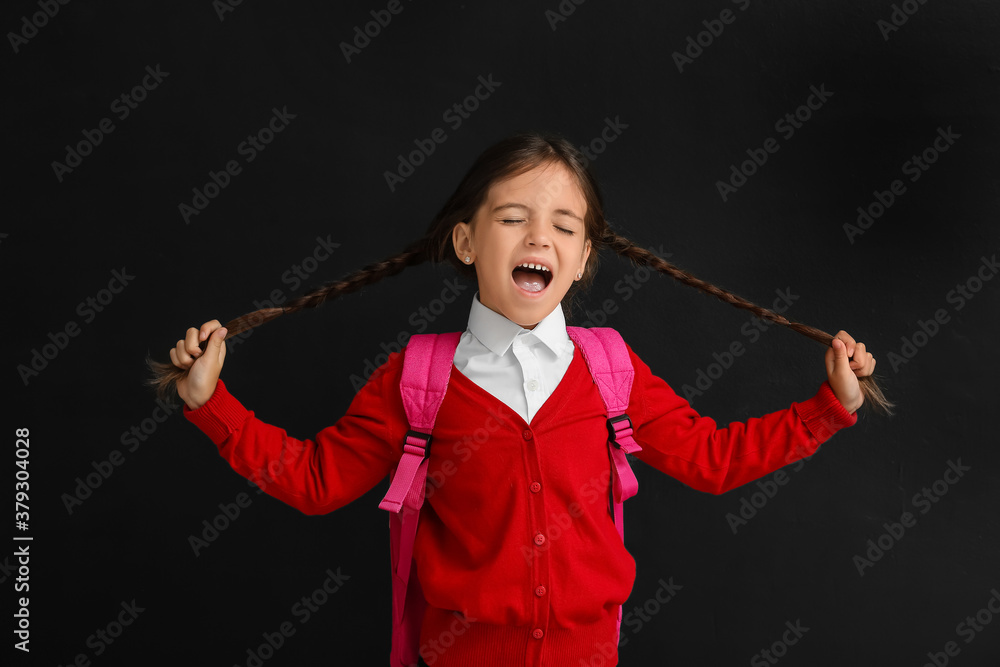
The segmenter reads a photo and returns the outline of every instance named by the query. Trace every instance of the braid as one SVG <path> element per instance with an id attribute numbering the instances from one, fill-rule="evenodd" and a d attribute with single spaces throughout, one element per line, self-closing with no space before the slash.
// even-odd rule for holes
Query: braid
<path id="1" fill-rule="evenodd" d="M 401 272 L 408 267 L 417 265 L 429 259 L 428 250 L 429 238 L 425 237 L 413 243 L 400 253 L 360 269 L 339 280 L 331 282 L 291 301 L 283 307 L 263 308 L 240 316 L 226 323 L 227 339 L 284 315 L 319 306 L 328 300 L 354 292 L 364 287 Z M 164 400 L 171 399 L 176 392 L 176 382 L 188 372 L 170 363 L 157 362 L 147 356 L 146 362 L 154 376 L 146 380 L 146 384 L 154 389 L 159 397 Z M 198 345 L 203 351 L 207 348 L 208 339 Z"/>
<path id="2" fill-rule="evenodd" d="M 326 301 L 352 292 L 426 261 L 451 264 L 461 275 L 476 279 L 476 269 L 461 262 L 453 251 L 452 237 L 456 224 L 473 222 L 493 184 L 543 165 L 560 163 L 574 174 L 586 202 L 586 229 L 594 251 L 588 257 L 584 280 L 573 284 L 564 298 L 564 306 L 570 307 L 577 288 L 586 286 L 596 274 L 598 250 L 605 245 L 637 264 L 651 267 L 681 282 L 752 313 L 759 318 L 780 324 L 827 346 L 831 345 L 834 337 L 824 331 L 796 322 L 695 277 L 608 229 L 599 189 L 584 157 L 572 143 L 559 136 L 534 133 L 523 133 L 506 138 L 491 146 L 478 157 L 432 222 L 423 238 L 407 246 L 405 250 L 382 261 L 374 263 L 291 301 L 283 307 L 259 309 L 226 322 L 227 337 L 237 335 L 283 315 L 318 306 Z M 170 363 L 155 362 L 147 356 L 146 361 L 154 376 L 145 382 L 164 400 L 176 394 L 176 383 L 188 372 Z M 882 393 L 872 374 L 859 379 L 866 402 L 890 416 L 893 405 Z M 204 351 L 208 343 L 207 339 L 199 345 Z"/>
<path id="3" fill-rule="evenodd" d="M 716 297 L 736 307 L 751 311 L 757 317 L 783 325 L 811 339 L 828 346 L 832 345 L 834 336 L 814 327 L 789 320 L 775 312 L 757 305 L 733 293 L 706 282 L 675 266 L 649 251 L 637 246 L 628 239 L 615 233 L 609 229 L 605 233 L 601 244 L 639 265 L 649 266 L 689 286 Z M 873 374 L 859 378 L 860 387 L 864 395 L 866 403 L 870 403 L 877 409 L 887 415 L 892 415 L 893 404 L 885 397 Z"/>

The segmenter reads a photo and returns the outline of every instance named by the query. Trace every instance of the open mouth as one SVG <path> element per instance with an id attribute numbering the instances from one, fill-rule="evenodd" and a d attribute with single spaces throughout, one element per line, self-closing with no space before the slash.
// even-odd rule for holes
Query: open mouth
<path id="1" fill-rule="evenodd" d="M 551 281 L 553 276 L 551 270 L 547 266 L 537 263 L 525 262 L 515 267 L 512 271 L 512 277 L 515 284 L 525 291 L 532 293 L 538 293 L 544 291 Z"/>

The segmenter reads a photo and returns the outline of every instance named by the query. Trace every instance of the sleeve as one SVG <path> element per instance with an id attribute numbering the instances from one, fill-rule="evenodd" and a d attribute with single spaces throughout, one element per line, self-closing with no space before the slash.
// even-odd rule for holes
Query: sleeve
<path id="1" fill-rule="evenodd" d="M 288 435 L 284 429 L 262 422 L 230 393 L 220 378 L 211 399 L 194 411 L 183 405 L 183 415 L 207 435 L 218 448 L 220 454 L 236 472 L 258 485 L 263 491 L 307 514 L 329 513 L 358 498 L 386 477 L 402 454 L 402 435 L 406 430 L 405 414 L 398 388 L 402 354 L 396 353 L 372 376 L 355 396 L 344 416 L 311 439 L 300 440 Z"/>
<path id="2" fill-rule="evenodd" d="M 789 408 L 719 428 L 713 419 L 700 415 L 662 379 L 653 375 L 648 366 L 629 348 L 635 373 L 628 412 L 633 421 L 634 437 L 642 449 L 637 458 L 697 490 L 715 494 L 721 494 L 766 475 L 786 465 L 811 455 L 838 430 L 856 423 L 857 413 L 848 413 L 836 397 L 828 381 L 824 380 L 816 394 L 802 402 L 793 402 Z"/>

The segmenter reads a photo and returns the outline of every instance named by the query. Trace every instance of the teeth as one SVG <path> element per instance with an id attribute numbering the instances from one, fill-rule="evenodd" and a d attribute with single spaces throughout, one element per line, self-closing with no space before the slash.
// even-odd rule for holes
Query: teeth
<path id="1" fill-rule="evenodd" d="M 540 270 L 548 272 L 551 271 L 546 267 L 540 264 L 528 263 L 522 263 L 520 266 L 537 270 Z"/>

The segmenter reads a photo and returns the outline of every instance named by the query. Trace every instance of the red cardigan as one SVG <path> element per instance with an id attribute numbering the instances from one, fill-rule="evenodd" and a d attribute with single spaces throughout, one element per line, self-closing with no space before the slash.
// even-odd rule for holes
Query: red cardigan
<path id="1" fill-rule="evenodd" d="M 415 547 L 418 576 L 429 605 L 421 633 L 421 656 L 432 667 L 456 665 L 580 665 L 601 654 L 605 665 L 617 664 L 616 612 L 631 594 L 636 564 L 619 537 L 608 509 L 610 470 L 603 403 L 578 347 L 565 376 L 530 424 L 453 367 L 448 390 L 438 416 L 429 455 L 427 500 L 422 511 Z M 278 427 L 260 421 L 229 393 L 221 379 L 211 399 L 198 410 L 183 409 L 184 416 L 208 435 L 234 469 L 273 496 L 310 515 L 329 512 L 348 504 L 381 482 L 399 460 L 407 424 L 398 387 L 404 352 L 393 354 L 356 395 L 344 416 L 311 439 L 297 440 Z M 713 419 L 699 415 L 628 348 L 635 371 L 629 409 L 640 460 L 698 490 L 719 495 L 809 455 L 840 428 L 856 423 L 824 381 L 816 395 L 788 408 L 719 429 Z"/>

